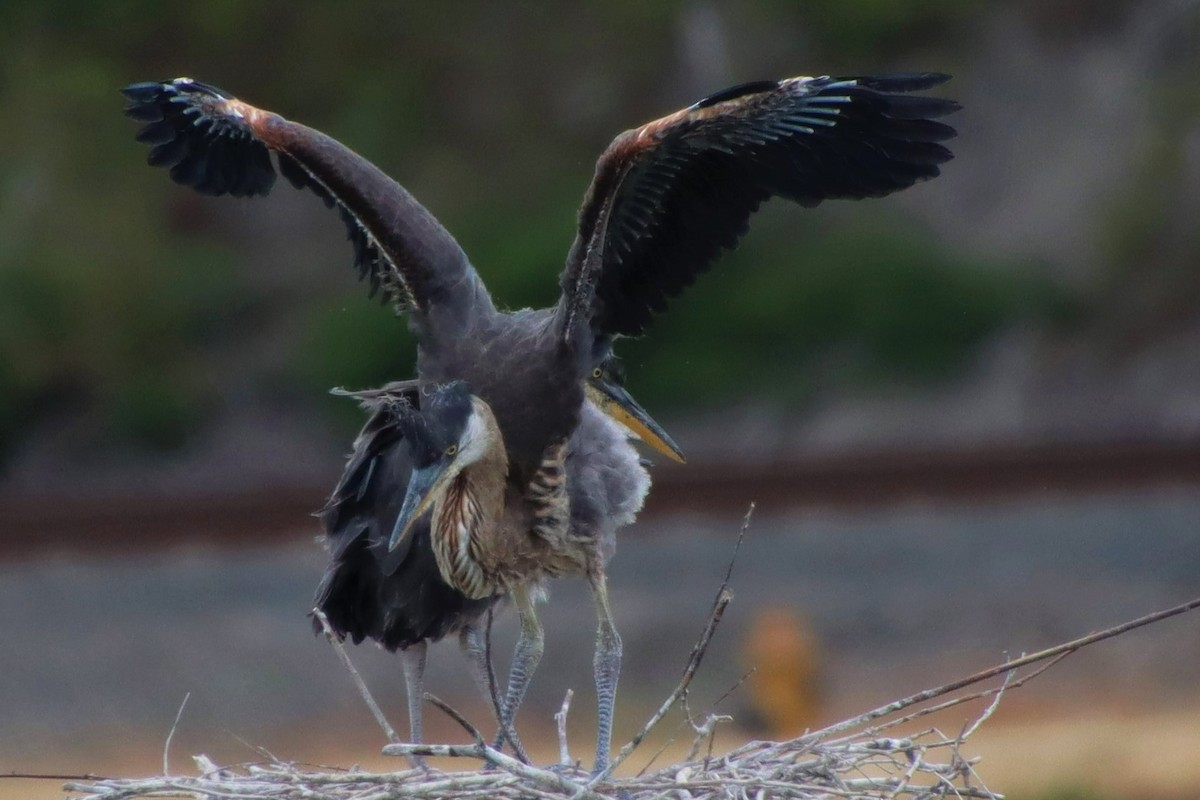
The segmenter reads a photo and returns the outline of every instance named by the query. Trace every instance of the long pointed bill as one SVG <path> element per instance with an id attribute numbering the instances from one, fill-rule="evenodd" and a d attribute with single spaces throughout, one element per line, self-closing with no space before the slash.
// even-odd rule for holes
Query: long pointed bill
<path id="1" fill-rule="evenodd" d="M 389 551 L 394 550 L 407 537 L 416 521 L 426 513 L 441 492 L 448 474 L 449 463 L 440 462 L 428 467 L 413 470 L 407 489 L 405 499 L 396 521 L 389 543 Z"/>
<path id="2" fill-rule="evenodd" d="M 652 448 L 679 463 L 687 463 L 681 450 L 672 438 L 633 398 L 624 388 L 606 381 L 593 379 L 586 383 L 587 397 L 602 411 L 625 427 Z"/>

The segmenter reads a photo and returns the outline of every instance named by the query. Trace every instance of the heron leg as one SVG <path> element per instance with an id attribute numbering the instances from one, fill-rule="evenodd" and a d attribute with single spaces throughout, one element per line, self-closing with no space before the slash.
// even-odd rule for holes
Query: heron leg
<path id="1" fill-rule="evenodd" d="M 423 743 L 422 717 L 424 693 L 424 675 L 427 651 L 427 642 L 423 640 L 400 651 L 402 666 L 406 687 L 410 732 L 410 742 L 414 744 Z M 410 761 L 414 767 L 425 767 L 424 759 L 418 756 L 412 756 Z"/>
<path id="2" fill-rule="evenodd" d="M 498 697 L 489 668 L 487 646 L 484 632 L 477 623 L 472 622 L 460 631 L 460 646 L 467 659 L 472 678 L 485 700 L 495 719 L 499 720 L 500 711 Z"/>
<path id="3" fill-rule="evenodd" d="M 589 578 L 598 615 L 598 624 L 594 660 L 594 672 L 598 705 L 596 754 L 593 775 L 608 768 L 611 745 L 612 726 L 616 693 L 622 658 L 622 643 L 613 621 L 607 592 L 606 577 L 602 568 L 595 567 L 589 571 Z"/>
<path id="4" fill-rule="evenodd" d="M 511 731 L 515 751 L 520 752 L 520 745 L 513 731 L 513 721 L 542 655 L 544 647 L 544 633 L 536 613 L 535 602 L 529 586 L 521 586 L 511 591 L 518 611 L 521 629 L 510 670 L 509 681 L 500 713 L 500 728 L 493 746 L 500 748 Z"/>
<path id="5" fill-rule="evenodd" d="M 530 763 L 527 752 L 510 724 L 506 727 L 503 722 L 500 699 L 494 673 L 491 668 L 488 647 L 490 636 L 490 618 L 489 627 L 485 630 L 473 623 L 460 633 L 460 643 L 470 664 L 473 678 L 500 727 L 493 745 L 494 749 L 502 750 L 506 738 L 512 745 L 513 751 L 517 758 L 525 763 Z"/>
<path id="6" fill-rule="evenodd" d="M 501 721 L 501 710 L 498 691 L 495 684 L 494 675 L 490 668 L 488 648 L 488 632 L 476 622 L 472 622 L 460 632 L 460 645 L 468 661 L 473 680 L 482 694 L 497 723 Z M 522 761 L 528 761 L 528 755 L 513 730 L 501 728 L 497 736 L 496 749 L 502 749 L 505 738 L 512 742 L 514 752 Z"/>

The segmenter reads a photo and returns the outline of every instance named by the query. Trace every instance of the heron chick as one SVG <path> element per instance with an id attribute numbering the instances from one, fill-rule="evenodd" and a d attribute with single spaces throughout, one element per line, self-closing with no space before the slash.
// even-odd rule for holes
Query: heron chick
<path id="1" fill-rule="evenodd" d="M 400 655 L 405 679 L 411 742 L 423 741 L 423 698 L 427 644 L 456 634 L 473 678 L 490 708 L 495 699 L 487 663 L 482 618 L 503 594 L 470 598 L 443 576 L 434 544 L 440 534 L 431 526 L 431 514 L 406 514 L 412 521 L 398 526 L 410 483 L 432 485 L 430 479 L 415 476 L 422 468 L 427 476 L 453 445 L 459 449 L 453 455 L 469 460 L 476 446 L 463 447 L 462 434 L 495 430 L 476 423 L 473 428 L 463 422 L 466 403 L 458 388 L 422 392 L 419 381 L 409 379 L 362 391 L 333 390 L 333 394 L 356 399 L 369 414 L 339 481 L 321 513 L 330 552 L 330 564 L 315 594 L 314 605 L 325 613 L 335 631 L 357 643 L 369 638 Z M 585 386 L 590 403 L 656 449 L 681 462 L 684 458 L 675 441 L 624 388 L 624 371 L 614 355 L 594 369 Z M 526 655 L 525 675 L 540 627 L 525 614 L 521 626 L 527 642 L 517 650 Z M 523 751 L 510 725 L 514 707 L 497 736 L 497 747 L 507 735 L 519 755 Z M 502 718 L 501 703 L 496 703 L 497 722 Z M 575 482 L 582 484 L 587 476 L 577 474 Z M 571 457 L 569 467 L 581 463 Z M 314 619 L 314 631 L 322 628 Z"/>

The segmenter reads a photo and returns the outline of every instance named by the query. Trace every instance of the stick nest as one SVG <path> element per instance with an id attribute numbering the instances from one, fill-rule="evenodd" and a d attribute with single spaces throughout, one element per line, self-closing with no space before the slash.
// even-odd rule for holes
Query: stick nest
<path id="1" fill-rule="evenodd" d="M 384 773 L 314 770 L 278 761 L 221 769 L 202 756 L 195 758 L 201 773 L 196 777 L 102 780 L 67 784 L 67 789 L 91 799 L 180 796 L 282 800 L 418 798 L 693 798 L 864 798 L 999 797 L 986 790 L 974 774 L 971 761 L 960 755 L 961 737 L 946 737 L 931 729 L 910 737 L 893 738 L 858 735 L 813 744 L 810 736 L 779 743 L 754 742 L 722 756 L 692 759 L 631 778 L 611 778 L 590 786 L 588 774 L 572 769 L 543 769 L 526 765 L 482 747 L 477 755 L 495 768 L 490 770 L 445 772 L 421 769 Z M 430 746 L 425 750 L 437 752 L 454 746 Z"/>

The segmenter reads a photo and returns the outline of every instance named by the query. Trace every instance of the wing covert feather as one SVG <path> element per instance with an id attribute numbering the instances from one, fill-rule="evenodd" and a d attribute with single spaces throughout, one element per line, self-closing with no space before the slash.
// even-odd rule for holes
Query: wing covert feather
<path id="1" fill-rule="evenodd" d="M 958 109 L 953 101 L 911 93 L 942 84 L 949 76 L 933 73 L 910 73 L 852 78 L 797 78 L 749 83 L 721 91 L 689 107 L 618 136 L 600 158 L 580 212 L 578 235 L 561 280 L 567 306 L 588 305 L 594 336 L 636 335 L 724 251 L 732 249 L 747 230 L 750 216 L 770 197 L 783 197 L 810 208 L 827 199 L 881 197 L 937 176 L 952 153 L 940 143 L 954 137 L 954 129 L 936 120 Z M 585 258 L 586 247 L 600 224 L 605 225 L 601 258 Z"/>
<path id="2" fill-rule="evenodd" d="M 277 175 L 269 153 L 275 153 L 280 171 L 295 187 L 312 191 L 329 207 L 337 207 L 354 249 L 354 261 L 361 277 L 369 282 L 371 296 L 382 290 L 398 310 L 423 315 L 431 302 L 479 302 L 480 285 L 466 257 L 451 235 L 410 193 L 368 161 L 325 134 L 250 105 L 213 86 L 184 78 L 168 82 L 138 83 L 125 88 L 126 114 L 143 125 L 136 138 L 152 147 L 147 161 L 154 166 L 169 167 L 171 179 L 206 195 L 245 197 L 270 193 Z"/>

